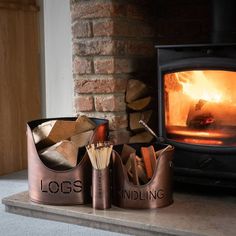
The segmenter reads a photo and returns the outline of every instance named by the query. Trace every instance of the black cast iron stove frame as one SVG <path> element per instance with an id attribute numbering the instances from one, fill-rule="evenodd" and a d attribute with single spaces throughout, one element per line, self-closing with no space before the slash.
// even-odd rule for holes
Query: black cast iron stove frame
<path id="1" fill-rule="evenodd" d="M 169 143 L 175 146 L 176 150 L 174 158 L 175 181 L 177 182 L 211 186 L 216 186 L 236 189 L 236 147 L 230 146 L 224 147 L 205 145 L 198 145 L 176 142 L 167 138 L 165 126 L 164 88 L 163 77 L 165 73 L 177 72 L 179 71 L 201 69 L 223 70 L 236 71 L 236 44 L 220 44 L 216 45 L 210 44 L 205 44 L 201 45 L 168 45 L 156 46 L 157 52 L 157 61 L 158 81 L 157 85 L 158 89 L 158 108 L 158 132 L 159 136 L 164 138 L 165 142 Z"/>

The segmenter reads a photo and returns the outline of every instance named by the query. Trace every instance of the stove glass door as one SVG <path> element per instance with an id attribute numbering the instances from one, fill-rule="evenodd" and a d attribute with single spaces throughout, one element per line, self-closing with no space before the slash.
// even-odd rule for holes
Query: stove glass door
<path id="1" fill-rule="evenodd" d="M 212 70 L 188 70 L 164 74 L 164 85 L 165 121 L 166 135 L 168 139 L 179 142 L 201 145 L 220 146 L 236 146 L 236 71 Z"/>

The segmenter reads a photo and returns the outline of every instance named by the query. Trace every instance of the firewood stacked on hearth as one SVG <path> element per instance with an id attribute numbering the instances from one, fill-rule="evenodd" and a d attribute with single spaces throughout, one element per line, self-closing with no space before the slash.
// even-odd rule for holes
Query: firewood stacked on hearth
<path id="1" fill-rule="evenodd" d="M 153 99 L 151 95 L 152 94 L 151 90 L 146 84 L 141 81 L 133 79 L 130 79 L 127 84 L 126 97 L 127 108 L 129 123 L 129 128 L 131 132 L 131 136 L 129 140 L 129 143 L 147 143 L 152 141 L 153 137 L 149 132 L 145 131 L 143 127 L 138 121 L 142 120 L 149 125 L 152 121 L 153 115 L 152 103 Z"/>

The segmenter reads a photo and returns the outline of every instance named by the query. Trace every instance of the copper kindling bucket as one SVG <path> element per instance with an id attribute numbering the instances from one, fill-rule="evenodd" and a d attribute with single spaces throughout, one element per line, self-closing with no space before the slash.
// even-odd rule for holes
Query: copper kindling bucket
<path id="1" fill-rule="evenodd" d="M 28 162 L 28 173 L 29 195 L 30 199 L 34 202 L 46 204 L 59 205 L 68 205 L 83 204 L 91 202 L 90 190 L 91 184 L 92 167 L 88 156 L 86 151 L 81 161 L 73 168 L 68 170 L 59 171 L 50 169 L 42 162 L 40 158 L 33 138 L 32 131 L 33 128 L 46 121 L 52 120 L 52 119 L 43 119 L 39 120 L 28 122 L 27 127 L 27 140 Z M 107 140 L 108 134 L 108 121 L 104 119 L 90 118 L 97 126 L 94 131 L 94 133 L 91 142 L 102 141 Z M 70 118 L 52 118 L 55 120 L 76 120 L 75 116 Z"/>
<path id="2" fill-rule="evenodd" d="M 149 182 L 143 185 L 135 185 L 131 182 L 129 180 L 126 169 L 122 161 L 120 154 L 121 146 L 123 145 L 118 145 L 113 152 L 113 169 L 112 167 L 113 175 L 113 204 L 122 208 L 143 209 L 147 209 L 164 207 L 169 205 L 173 203 L 172 190 L 172 182 L 173 168 L 172 161 L 174 149 L 173 147 L 159 156 L 153 175 Z M 165 147 L 164 145 L 161 146 L 153 143 L 153 145 L 156 151 Z M 142 146 L 148 145 L 146 144 L 143 145 L 137 144 L 133 145 L 129 145 L 138 150 Z"/>

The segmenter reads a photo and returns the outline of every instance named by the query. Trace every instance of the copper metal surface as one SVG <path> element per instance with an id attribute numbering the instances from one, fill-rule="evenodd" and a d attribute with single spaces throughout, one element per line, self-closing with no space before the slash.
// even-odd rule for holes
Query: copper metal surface
<path id="1" fill-rule="evenodd" d="M 169 205 L 173 202 L 172 193 L 172 177 L 173 171 L 172 160 L 174 149 L 174 148 L 165 152 L 158 157 L 157 164 L 152 178 L 147 184 L 138 186 L 131 183 L 128 178 L 126 170 L 122 162 L 120 155 L 115 151 L 113 151 L 113 203 L 118 206 L 124 208 L 143 209 L 164 207 Z"/>
<path id="2" fill-rule="evenodd" d="M 39 156 L 34 142 L 31 130 L 39 124 L 48 120 L 36 120 L 28 123 L 27 128 L 27 139 L 28 161 L 28 172 L 29 194 L 31 200 L 35 202 L 46 204 L 62 205 L 66 205 L 83 204 L 91 201 L 90 191 L 91 183 L 92 167 L 87 153 L 86 152 L 79 164 L 73 168 L 69 170 L 63 171 L 59 171 L 53 170 L 44 165 Z M 108 123 L 107 120 L 97 119 L 99 120 L 93 119 L 98 125 L 99 131 L 101 126 L 103 131 L 104 131 L 103 136 L 101 132 L 99 133 L 99 137 L 105 140 L 106 139 Z M 71 120 L 75 120 L 77 118 L 67 118 Z M 95 134 L 97 129 L 94 130 Z M 93 140 L 96 141 L 101 141 L 99 140 Z M 96 133 L 94 136 L 96 137 Z"/>
<path id="3" fill-rule="evenodd" d="M 98 209 L 107 209 L 111 207 L 110 194 L 110 184 L 109 167 L 106 168 L 101 170 L 93 168 L 92 175 L 92 202 L 93 208 Z"/>

